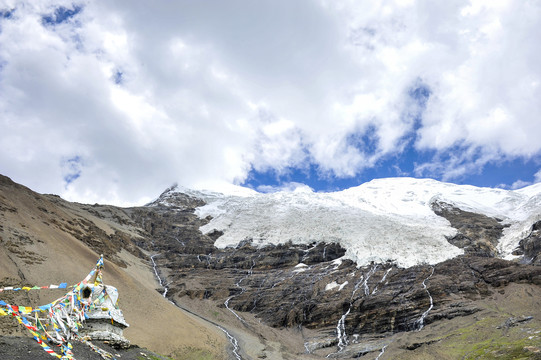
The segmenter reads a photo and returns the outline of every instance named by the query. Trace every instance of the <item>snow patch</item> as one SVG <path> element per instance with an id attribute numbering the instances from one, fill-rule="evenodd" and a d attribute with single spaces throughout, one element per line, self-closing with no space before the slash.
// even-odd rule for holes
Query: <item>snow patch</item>
<path id="1" fill-rule="evenodd" d="M 303 263 L 298 263 L 300 264 L 296 265 L 294 270 L 293 271 L 293 272 L 298 273 L 306 271 L 309 268 L 308 265 L 307 265 Z"/>
<path id="2" fill-rule="evenodd" d="M 329 291 L 333 289 L 334 289 L 339 286 L 336 281 L 334 281 L 330 283 L 325 286 L 325 291 Z"/>
<path id="3" fill-rule="evenodd" d="M 343 258 L 338 258 L 334 260 L 330 263 L 333 265 L 337 267 L 341 265 L 343 261 Z"/>
<path id="4" fill-rule="evenodd" d="M 343 282 L 345 283 L 339 284 L 335 281 L 332 282 L 326 285 L 325 290 L 325 291 L 329 291 L 334 289 L 337 288 L 338 288 L 338 291 L 341 291 L 348 283 L 348 281 Z"/>
<path id="5" fill-rule="evenodd" d="M 341 291 L 348 283 L 348 281 L 345 281 L 344 283 L 340 285 L 338 291 Z"/>

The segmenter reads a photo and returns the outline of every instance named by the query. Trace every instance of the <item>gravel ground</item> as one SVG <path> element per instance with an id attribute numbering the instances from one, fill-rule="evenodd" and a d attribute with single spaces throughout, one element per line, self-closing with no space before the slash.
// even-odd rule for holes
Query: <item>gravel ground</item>
<path id="1" fill-rule="evenodd" d="M 5 360 L 50 360 L 55 358 L 43 350 L 39 344 L 33 339 L 28 337 L 0 336 L 0 359 Z M 117 350 L 101 342 L 93 342 L 93 344 L 110 353 L 118 360 L 144 360 L 148 359 L 157 360 L 165 360 L 168 359 L 145 349 L 137 347 L 132 347 L 128 349 Z M 87 345 L 77 342 L 73 342 L 74 347 L 73 351 L 75 360 L 102 360 L 102 357 L 87 346 Z M 61 351 L 54 349 L 59 353 Z"/>

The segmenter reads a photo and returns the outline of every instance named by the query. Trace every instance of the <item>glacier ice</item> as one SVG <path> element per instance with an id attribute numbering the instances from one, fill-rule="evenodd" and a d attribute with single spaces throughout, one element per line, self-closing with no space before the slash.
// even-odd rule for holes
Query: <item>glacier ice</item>
<path id="1" fill-rule="evenodd" d="M 520 239 L 526 236 L 533 223 L 541 219 L 541 184 L 536 184 L 520 190 L 509 190 L 459 185 L 428 179 L 402 178 L 387 178 L 373 180 L 356 187 L 337 192 L 324 193 L 307 191 L 295 192 L 257 193 L 253 191 L 232 190 L 227 194 L 205 191 L 172 190 L 168 196 L 174 196 L 174 191 L 183 192 L 202 199 L 207 204 L 196 209 L 197 216 L 204 218 L 210 215 L 213 219 L 201 228 L 202 233 L 209 233 L 215 230 L 223 231 L 223 235 L 216 240 L 215 245 L 220 248 L 237 245 L 244 240 L 249 240 L 256 246 L 287 243 L 308 244 L 315 242 L 338 242 L 347 250 L 345 257 L 355 261 L 359 266 L 390 261 L 401 267 L 408 267 L 420 264 L 435 264 L 463 253 L 463 251 L 447 242 L 446 238 L 457 233 L 447 220 L 435 214 L 430 205 L 436 200 L 445 202 L 464 210 L 499 218 L 507 225 L 498 247 L 501 257 L 510 258 Z M 167 196 L 162 200 L 167 204 Z"/>

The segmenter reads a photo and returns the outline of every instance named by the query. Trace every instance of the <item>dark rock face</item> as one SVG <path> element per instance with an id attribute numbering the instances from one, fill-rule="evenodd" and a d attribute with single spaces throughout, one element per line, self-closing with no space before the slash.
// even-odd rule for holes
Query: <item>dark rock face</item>
<path id="1" fill-rule="evenodd" d="M 495 257 L 497 253 L 496 247 L 506 225 L 501 224 L 501 220 L 480 214 L 464 211 L 446 203 L 437 201 L 431 204 L 432 210 L 438 215 L 446 218 L 457 231 L 456 235 L 448 239 L 449 243 L 463 249 L 466 254 L 485 257 Z M 534 264 L 541 265 L 541 258 L 539 255 L 541 252 L 541 220 L 532 225 L 529 235 L 520 241 L 518 247 L 512 254 L 522 256 L 522 262 L 526 264 Z"/>
<path id="2" fill-rule="evenodd" d="M 125 210 L 148 234 L 148 238 L 142 238 L 138 245 L 147 250 L 162 253 L 169 257 L 175 254 L 206 254 L 215 250 L 214 245 L 214 240 L 210 237 L 202 234 L 198 229 L 209 221 L 202 220 L 193 214 L 193 209 L 189 208 L 187 209 L 171 208 L 159 206 L 152 207 L 130 208 Z"/>
<path id="3" fill-rule="evenodd" d="M 530 263 L 534 264 L 541 265 L 541 255 L 540 257 L 541 249 L 541 221 L 537 221 L 532 227 L 530 234 L 524 239 L 519 242 L 519 246 L 514 253 L 516 255 L 523 255 L 523 263 Z"/>
<path id="4" fill-rule="evenodd" d="M 458 232 L 454 237 L 448 239 L 449 243 L 465 250 L 465 254 L 488 257 L 493 257 L 497 255 L 496 245 L 501 237 L 505 226 L 500 223 L 500 220 L 480 214 L 464 211 L 444 202 L 438 201 L 431 204 L 432 210 L 438 215 L 447 219 Z"/>

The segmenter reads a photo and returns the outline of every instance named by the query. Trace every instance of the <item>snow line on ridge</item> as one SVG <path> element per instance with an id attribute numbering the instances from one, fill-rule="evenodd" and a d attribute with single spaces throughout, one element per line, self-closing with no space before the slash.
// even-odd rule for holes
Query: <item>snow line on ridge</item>
<path id="1" fill-rule="evenodd" d="M 360 266 L 375 262 L 391 261 L 402 268 L 422 264 L 435 264 L 462 254 L 462 250 L 448 243 L 446 237 L 455 235 L 456 231 L 447 220 L 435 214 L 430 205 L 436 200 L 446 202 L 463 210 L 475 212 L 501 219 L 508 225 L 498 247 L 502 257 L 511 258 L 511 253 L 534 221 L 539 220 L 538 210 L 541 206 L 541 186 L 536 185 L 516 191 L 450 184 L 428 179 L 390 178 L 374 180 L 356 187 L 333 193 L 295 192 L 280 192 L 267 194 L 253 193 L 248 196 L 223 195 L 215 192 L 191 191 L 190 195 L 202 199 L 207 204 L 196 209 L 196 214 L 202 218 L 212 215 L 212 220 L 200 229 L 204 234 L 216 230 L 225 232 L 214 244 L 220 248 L 235 246 L 242 241 L 248 239 L 256 246 L 287 243 L 304 244 L 315 242 L 336 242 L 346 249 L 345 257 L 354 261 Z M 173 191 L 167 196 L 175 196 Z"/>

